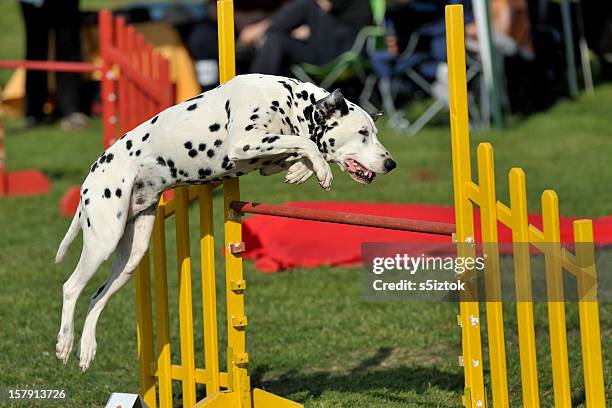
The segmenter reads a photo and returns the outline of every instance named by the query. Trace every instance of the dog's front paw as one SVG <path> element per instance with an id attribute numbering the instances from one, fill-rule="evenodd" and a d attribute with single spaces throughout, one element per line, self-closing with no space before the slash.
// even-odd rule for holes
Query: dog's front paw
<path id="1" fill-rule="evenodd" d="M 313 169 L 322 188 L 329 191 L 331 188 L 333 178 L 331 169 L 329 165 L 325 160 L 321 158 L 320 160 L 316 160 L 313 164 Z"/>
<path id="2" fill-rule="evenodd" d="M 56 350 L 56 354 L 57 358 L 61 360 L 65 364 L 67 364 L 68 359 L 70 355 L 73 345 L 74 336 L 72 330 L 66 330 L 64 333 L 60 332 L 57 337 Z"/>
<path id="3" fill-rule="evenodd" d="M 285 177 L 285 182 L 292 184 L 299 184 L 303 183 L 310 177 L 315 173 L 304 163 L 301 161 L 299 161 L 290 166 Z"/>
<path id="4" fill-rule="evenodd" d="M 84 372 L 89 368 L 95 357 L 97 345 L 96 343 L 95 336 L 83 335 L 81 339 L 80 345 L 78 353 L 79 362 L 79 366 Z"/>

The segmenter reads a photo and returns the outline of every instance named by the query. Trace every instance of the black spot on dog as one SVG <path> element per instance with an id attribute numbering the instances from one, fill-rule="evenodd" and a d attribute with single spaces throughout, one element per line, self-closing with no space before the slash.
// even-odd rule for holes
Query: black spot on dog
<path id="1" fill-rule="evenodd" d="M 115 194 L 119 199 L 122 195 L 122 193 L 121 189 L 117 188 L 119 189 L 116 189 Z"/>
<path id="2" fill-rule="evenodd" d="M 334 147 L 335 143 L 335 139 L 334 138 L 330 138 L 329 141 L 330 146 L 333 147 Z"/>
<path id="3" fill-rule="evenodd" d="M 144 182 L 141 180 L 139 180 L 135 182 L 134 186 L 136 190 L 142 190 L 140 189 L 144 188 Z"/>
<path id="4" fill-rule="evenodd" d="M 87 226 L 90 227 L 91 227 L 91 224 L 89 218 L 87 218 Z"/>
<path id="5" fill-rule="evenodd" d="M 210 176 L 212 174 L 212 170 L 207 168 L 208 169 L 200 169 L 198 170 L 198 174 L 200 179 Z"/>
<path id="6" fill-rule="evenodd" d="M 80 212 L 79 210 L 78 217 L 81 218 L 82 212 L 81 214 L 81 210 Z"/>
<path id="7" fill-rule="evenodd" d="M 269 151 L 273 150 L 273 147 L 269 147 L 265 150 Z"/>
<path id="8" fill-rule="evenodd" d="M 230 103 L 228 99 L 225 104 L 225 109 L 228 120 L 230 119 L 231 114 Z"/>
<path id="9" fill-rule="evenodd" d="M 245 145 L 243 148 L 243 152 L 244 150 L 245 152 L 249 150 L 250 148 L 250 146 L 249 145 Z"/>
<path id="10" fill-rule="evenodd" d="M 223 143 L 222 140 L 219 139 L 215 140 L 214 145 L 216 147 L 222 146 L 220 145 Z"/>
<path id="11" fill-rule="evenodd" d="M 84 204 L 87 205 L 89 204 L 90 200 L 88 197 L 86 200 L 85 198 Z"/>
<path id="12" fill-rule="evenodd" d="M 136 156 L 140 156 L 141 152 L 141 150 L 137 150 L 135 153 Z"/>
<path id="13" fill-rule="evenodd" d="M 276 112 L 277 110 L 278 112 L 278 108 L 276 106 L 272 106 L 269 108 Z"/>
<path id="14" fill-rule="evenodd" d="M 103 155 L 99 158 L 99 163 L 101 163 L 101 164 L 105 162 L 106 161 L 106 157 L 107 156 Z"/>
<path id="15" fill-rule="evenodd" d="M 255 114 L 253 114 L 250 118 L 250 120 L 254 120 L 253 121 L 259 118 L 259 115 Z"/>
<path id="16" fill-rule="evenodd" d="M 136 204 L 140 205 L 144 204 L 145 201 L 143 197 L 138 197 L 135 201 Z"/>
<path id="17" fill-rule="evenodd" d="M 264 143 L 266 143 L 269 139 L 269 137 L 265 137 L 263 138 L 262 138 L 261 142 Z"/>
<path id="18" fill-rule="evenodd" d="M 88 189 L 88 188 L 85 188 L 82 193 L 85 195 L 86 193 L 87 195 Z"/>
<path id="19" fill-rule="evenodd" d="M 187 149 L 192 149 L 193 146 L 191 142 L 189 141 L 188 141 L 184 143 L 184 147 Z"/>
<path id="20" fill-rule="evenodd" d="M 278 101 L 275 100 L 271 102 L 273 106 L 278 107 L 280 106 L 278 105 L 280 105 Z"/>
<path id="21" fill-rule="evenodd" d="M 215 123 L 209 126 L 209 130 L 212 132 L 215 132 L 219 130 L 220 129 L 220 125 L 217 123 Z"/>
<path id="22" fill-rule="evenodd" d="M 284 109 L 283 108 L 279 108 L 279 112 L 284 115 L 285 113 Z"/>
<path id="23" fill-rule="evenodd" d="M 104 191 L 104 197 L 109 198 L 111 197 L 111 193 L 110 189 L 106 188 Z"/>
<path id="24" fill-rule="evenodd" d="M 129 150 L 131 149 L 132 145 L 133 145 L 131 140 L 127 140 L 126 143 L 126 149 Z"/>
<path id="25" fill-rule="evenodd" d="M 362 139 L 362 143 L 365 144 L 366 144 L 367 140 L 365 137 Z"/>
<path id="26" fill-rule="evenodd" d="M 268 143 L 272 143 L 281 138 L 278 136 L 273 136 L 268 139 Z"/>
<path id="27" fill-rule="evenodd" d="M 162 157 L 157 157 L 157 163 L 162 166 L 166 166 L 166 162 L 165 161 Z"/>
<path id="28" fill-rule="evenodd" d="M 177 177 L 177 169 L 173 167 L 170 170 L 171 176 L 176 179 Z"/>
<path id="29" fill-rule="evenodd" d="M 196 157 L 198 154 L 197 150 L 193 149 L 191 149 L 190 151 L 189 149 L 188 155 L 192 158 Z"/>
<path id="30" fill-rule="evenodd" d="M 259 111 L 259 107 L 256 107 L 253 111 L 253 113 L 257 113 Z"/>
<path id="31" fill-rule="evenodd" d="M 159 115 L 156 116 L 152 119 L 150 123 L 152 124 L 156 123 L 156 122 L 158 119 Z"/>
<path id="32" fill-rule="evenodd" d="M 187 102 L 199 99 L 203 97 L 204 95 L 202 94 L 198 94 L 200 95 L 197 95 L 193 97 L 186 100 L 186 102 Z"/>
<path id="33" fill-rule="evenodd" d="M 251 125 L 249 125 L 245 127 L 245 131 L 249 131 L 253 129 L 254 127 L 254 126 L 250 124 Z"/>
<path id="34" fill-rule="evenodd" d="M 142 140 L 143 142 L 147 140 L 149 137 L 149 133 L 147 133 L 143 136 Z"/>
<path id="35" fill-rule="evenodd" d="M 119 219 L 120 219 L 122 215 L 122 213 L 120 210 L 118 213 L 117 211 L 116 218 Z"/>
<path id="36" fill-rule="evenodd" d="M 200 151 L 202 151 L 206 150 L 206 144 L 200 143 L 198 147 L 199 152 Z"/>
<path id="37" fill-rule="evenodd" d="M 308 98 L 308 92 L 305 90 L 303 90 L 300 94 L 301 98 L 305 100 L 305 102 Z"/>
<path id="38" fill-rule="evenodd" d="M 169 167 L 174 168 L 175 164 L 174 164 L 173 160 L 169 159 L 168 161 L 167 159 L 167 163 Z"/>
<path id="39" fill-rule="evenodd" d="M 189 106 L 188 106 L 187 110 L 190 111 L 192 111 L 196 109 L 197 108 L 197 104 L 195 103 L 193 104 Z"/>
<path id="40" fill-rule="evenodd" d="M 361 129 L 359 132 L 359 134 L 366 136 L 368 136 L 369 133 L 367 129 Z"/>
<path id="41" fill-rule="evenodd" d="M 213 149 L 209 149 L 207 152 L 207 156 L 210 158 L 214 157 L 215 153 Z"/>

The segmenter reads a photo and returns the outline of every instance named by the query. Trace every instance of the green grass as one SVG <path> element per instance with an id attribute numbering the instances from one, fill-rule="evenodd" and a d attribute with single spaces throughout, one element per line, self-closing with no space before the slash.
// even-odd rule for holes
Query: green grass
<path id="1" fill-rule="evenodd" d="M 301 402 L 310 407 L 458 407 L 463 386 L 462 369 L 456 365 L 461 336 L 455 320 L 457 304 L 407 303 L 368 303 L 363 300 L 358 269 L 318 268 L 267 275 L 255 272 L 252 263 L 246 262 L 248 329 L 248 346 L 252 384 Z M 81 183 L 90 163 L 100 154 L 101 125 L 95 119 L 87 131 L 67 134 L 52 126 L 24 132 L 14 120 L 7 123 L 7 165 L 9 169 L 40 168 L 53 180 L 53 192 L 40 198 L 0 198 L 0 318 L 3 336 L 0 342 L 0 386 L 66 388 L 69 394 L 68 407 L 103 406 L 111 391 L 138 392 L 138 364 L 136 354 L 134 289 L 133 282 L 115 296 L 103 314 L 98 327 L 98 356 L 88 373 L 81 373 L 73 356 L 67 367 L 60 364 L 53 355 L 60 314 L 62 285 L 76 263 L 81 242 L 76 242 L 63 264 L 53 265 L 54 253 L 69 223 L 58 215 L 58 201 L 69 186 Z M 601 86 L 593 97 L 584 96 L 574 103 L 565 103 L 503 131 L 474 134 L 472 147 L 482 140 L 494 143 L 499 196 L 507 202 L 507 171 L 514 166 L 522 166 L 528 174 L 528 198 L 530 211 L 539 211 L 539 193 L 545 188 L 558 190 L 563 216 L 600 216 L 612 213 L 612 173 L 609 169 L 609 107 L 612 103 L 612 86 Z M 399 163 L 398 169 L 369 186 L 359 186 L 338 172 L 331 192 L 322 191 L 313 181 L 301 186 L 286 186 L 279 176 L 265 178 L 253 174 L 241 180 L 242 195 L 250 200 L 276 203 L 301 199 L 378 201 L 452 204 L 449 132 L 447 127 L 429 127 L 416 137 L 401 136 L 384 129 L 380 137 Z M 546 352 L 548 343 L 545 305 L 535 305 L 542 406 L 552 406 L 550 362 Z M 576 305 L 568 305 L 568 330 L 575 406 L 584 406 Z M 521 405 L 515 318 L 512 305 L 506 306 L 508 363 L 513 406 Z M 606 378 L 612 375 L 612 306 L 601 304 L 601 314 Z M 176 303 L 176 265 L 173 233 L 167 233 L 173 331 L 177 330 Z M 90 295 L 107 278 L 108 264 L 91 281 L 77 307 L 77 340 Z M 201 362 L 201 301 L 195 296 L 196 348 Z M 218 254 L 219 311 L 224 312 L 222 258 Z M 195 235 L 192 241 L 194 288 L 200 287 Z M 198 222 L 196 208 L 192 208 L 190 223 L 195 227 Z M 180 361 L 175 335 L 173 360 Z M 226 336 L 222 320 L 219 326 L 222 345 Z M 214 206 L 220 215 L 221 196 L 217 195 Z M 221 224 L 217 221 L 216 230 L 221 238 Z M 612 397 L 612 390 L 608 381 L 607 395 Z"/>
<path id="2" fill-rule="evenodd" d="M 456 363 L 460 348 L 460 333 L 455 319 L 457 304 L 364 302 L 358 269 L 320 268 L 267 275 L 255 272 L 252 264 L 246 261 L 249 367 L 253 385 L 315 407 L 458 407 L 463 386 L 462 370 Z M 8 121 L 6 144 L 8 169 L 39 168 L 51 178 L 54 190 L 47 196 L 28 198 L 1 198 L 0 205 L 0 387 L 67 389 L 69 407 L 101 407 L 112 391 L 138 392 L 138 365 L 136 351 L 134 286 L 132 282 L 114 297 L 98 324 L 98 355 L 90 371 L 81 373 L 73 356 L 67 368 L 55 359 L 54 348 L 61 307 L 61 287 L 76 263 L 80 242 L 76 242 L 63 264 L 53 265 L 53 256 L 69 222 L 59 216 L 58 201 L 69 186 L 80 184 L 91 162 L 100 154 L 101 126 L 95 119 L 84 133 L 64 133 L 54 126 L 23 132 L 16 121 Z M 563 216 L 599 216 L 612 214 L 609 107 L 612 103 L 612 86 L 601 86 L 593 97 L 584 96 L 574 103 L 565 103 L 504 130 L 472 135 L 473 149 L 479 141 L 492 141 L 496 152 L 497 193 L 508 203 L 507 173 L 512 166 L 524 167 L 528 177 L 528 199 L 530 211 L 540 211 L 539 193 L 550 187 L 558 192 Z M 367 187 L 359 186 L 337 172 L 332 192 L 324 192 L 313 182 L 300 186 L 285 186 L 279 176 L 264 178 L 253 174 L 240 181 L 244 198 L 275 203 L 299 199 L 453 204 L 448 127 L 429 127 L 413 138 L 383 131 L 381 137 L 399 163 L 398 169 Z M 21 58 L 23 54 L 22 27 L 18 2 L 0 2 L 0 58 Z M 551 380 L 545 305 L 536 305 L 536 327 L 542 406 L 552 406 Z M 570 344 L 574 406 L 584 406 L 577 312 L 575 305 L 568 305 L 568 336 Z M 511 406 L 521 406 L 516 327 L 512 304 L 505 309 Z M 600 305 L 606 378 L 612 378 L 612 306 Z M 167 233 L 173 331 L 177 331 L 176 300 L 176 263 L 172 232 Z M 91 281 L 78 305 L 76 321 L 78 339 L 90 294 L 107 278 L 108 264 Z M 194 296 L 197 356 L 201 362 L 201 300 Z M 82 0 L 81 7 L 87 9 L 125 4 L 126 0 Z M 224 311 L 222 257 L 217 255 L 219 313 Z M 193 288 L 199 288 L 199 261 L 193 238 Z M 178 362 L 180 356 L 173 336 L 173 361 Z M 223 320 L 219 324 L 221 345 L 226 338 Z M 0 83 L 5 83 L 11 72 L 0 70 Z M 197 226 L 197 212 L 192 207 L 190 223 Z M 221 197 L 215 197 L 216 214 L 220 214 Z M 612 397 L 611 381 L 607 381 L 607 396 Z M 221 238 L 221 224 L 217 222 L 218 242 Z"/>

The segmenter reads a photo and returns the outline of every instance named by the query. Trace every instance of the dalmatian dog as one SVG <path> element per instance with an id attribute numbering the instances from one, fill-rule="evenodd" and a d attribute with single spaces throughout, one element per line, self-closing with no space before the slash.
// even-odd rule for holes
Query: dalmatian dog
<path id="1" fill-rule="evenodd" d="M 56 356 L 66 364 L 73 346 L 74 330 L 73 321 L 76 301 L 87 283 L 102 263 L 114 252 L 111 276 L 92 296 L 80 343 L 79 364 L 84 371 L 92 364 L 96 350 L 95 330 L 98 319 L 109 298 L 127 282 L 148 247 L 158 201 L 164 190 L 180 185 L 209 183 L 238 177 L 258 169 L 263 176 L 286 171 L 285 182 L 301 184 L 314 174 L 322 188 L 330 189 L 333 174 L 328 163 L 335 163 L 360 184 L 370 184 L 377 173 L 384 174 L 395 168 L 396 164 L 378 139 L 375 118 L 356 105 L 346 100 L 339 90 L 330 93 L 309 83 L 303 83 L 290 78 L 252 74 L 237 77 L 214 89 L 171 107 L 125 134 L 93 163 L 80 191 L 80 200 L 76 214 L 58 250 L 55 261 L 60 262 L 79 231 L 83 230 L 83 249 L 75 270 L 63 286 L 63 304 L 60 330 L 57 337 Z"/>

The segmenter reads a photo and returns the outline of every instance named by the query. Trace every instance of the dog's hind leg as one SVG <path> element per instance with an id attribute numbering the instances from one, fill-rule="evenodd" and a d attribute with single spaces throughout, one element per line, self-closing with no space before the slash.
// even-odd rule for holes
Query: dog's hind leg
<path id="1" fill-rule="evenodd" d="M 152 231 L 155 218 L 156 204 L 148 209 L 140 213 L 126 225 L 125 232 L 118 245 L 113 262 L 111 275 L 104 285 L 98 289 L 92 298 L 84 325 L 78 354 L 80 367 L 85 371 L 91 364 L 96 354 L 96 345 L 95 332 L 98 319 L 110 297 L 120 289 L 129 279 L 148 248 L 150 236 Z"/>
<path id="2" fill-rule="evenodd" d="M 62 314 L 60 328 L 57 338 L 56 351 L 56 356 L 66 364 L 68 360 L 72 348 L 74 336 L 74 313 L 77 300 L 83 289 L 100 266 L 110 255 L 114 249 L 116 243 L 111 243 L 107 242 L 103 245 L 94 246 L 90 244 L 85 240 L 79 261 L 74 271 L 69 278 L 63 285 L 63 299 Z"/>

